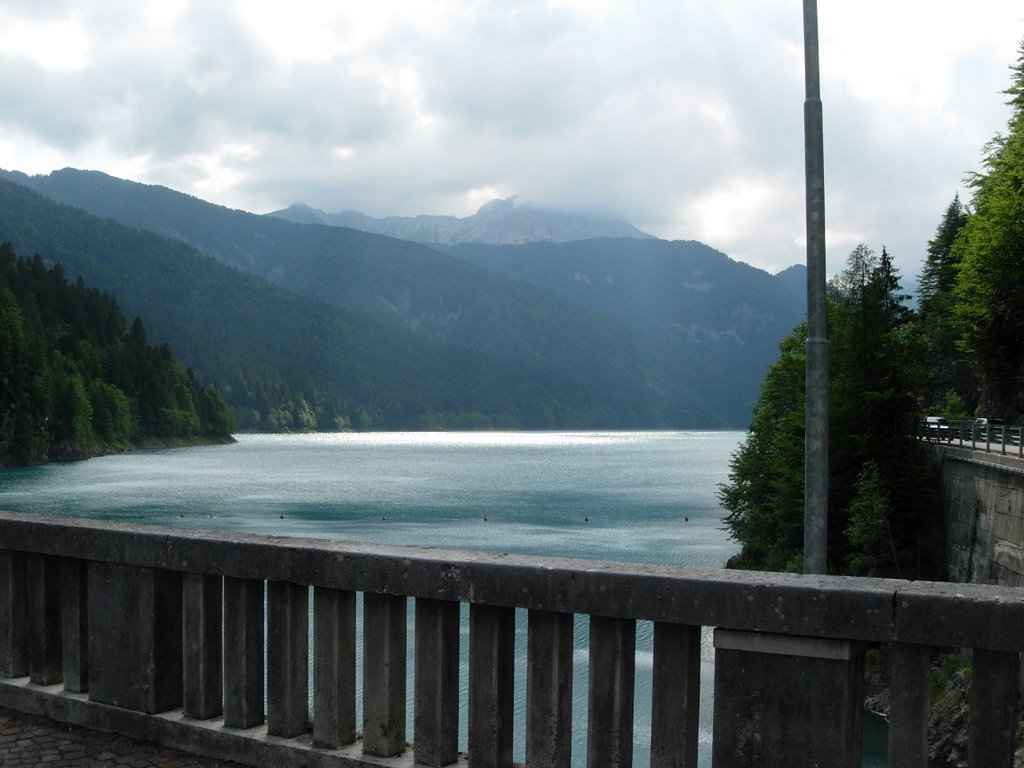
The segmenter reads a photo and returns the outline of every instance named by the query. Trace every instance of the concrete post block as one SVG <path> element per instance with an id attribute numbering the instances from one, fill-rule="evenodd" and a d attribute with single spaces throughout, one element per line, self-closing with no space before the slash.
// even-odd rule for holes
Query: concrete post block
<path id="1" fill-rule="evenodd" d="M 262 723 L 264 719 L 264 582 L 258 579 L 245 579 L 225 576 L 224 581 L 224 698 L 223 705 L 225 726 L 244 729 L 251 728 Z"/>
<path id="2" fill-rule="evenodd" d="M 154 568 L 127 566 L 90 560 L 87 580 L 88 595 L 90 679 L 89 700 L 148 713 L 161 712 L 181 706 L 183 685 L 182 662 L 182 617 L 181 574 Z"/>
<path id="3" fill-rule="evenodd" d="M 190 573 L 183 576 L 184 701 L 183 715 L 197 719 L 210 719 L 223 713 L 222 638 L 223 582 L 220 576 Z"/>
<path id="4" fill-rule="evenodd" d="M 267 630 L 268 635 L 267 672 L 267 734 L 289 738 L 306 732 L 310 727 L 308 703 L 308 615 L 308 586 L 284 582 L 270 581 L 267 586 L 268 615 Z"/>
<path id="5" fill-rule="evenodd" d="M 406 707 L 407 597 L 400 595 L 364 593 L 364 620 L 363 707 L 364 713 L 363 736 L 363 751 L 369 755 L 389 757 L 401 754 L 406 747 Z"/>
<path id="6" fill-rule="evenodd" d="M 64 558 L 61 565 L 61 601 L 63 640 L 62 646 L 63 658 L 63 673 L 65 690 L 80 693 L 88 691 L 89 682 L 88 629 L 88 603 L 87 582 L 88 564 L 85 560 Z"/>
<path id="7" fill-rule="evenodd" d="M 526 750 L 527 764 L 567 768 L 571 761 L 573 614 L 531 609 L 528 620 L 527 677 L 527 711 Z"/>
<path id="8" fill-rule="evenodd" d="M 60 568 L 60 558 L 31 553 L 28 557 L 31 613 L 30 628 L 30 678 L 32 683 L 40 685 L 51 685 L 63 681 L 62 626 Z"/>
<path id="9" fill-rule="evenodd" d="M 470 605 L 469 703 L 468 720 L 468 733 L 470 761 L 472 765 L 512 768 L 513 743 L 515 664 L 515 608 L 475 604 Z"/>
<path id="10" fill-rule="evenodd" d="M 816 768 L 826 765 L 838 768 L 860 768 L 863 706 L 863 646 L 849 641 L 724 630 L 715 631 L 716 652 L 713 763 L 717 768 Z"/>
<path id="11" fill-rule="evenodd" d="M 458 760 L 460 606 L 459 602 L 417 598 L 415 612 L 414 749 L 414 763 L 437 768 L 454 763 Z"/>
<path id="12" fill-rule="evenodd" d="M 926 646 L 896 643 L 891 648 L 891 661 L 888 746 L 888 761 L 892 765 L 910 768 L 929 768 L 927 732 L 931 693 L 930 662 L 930 648 Z"/>
<path id="13" fill-rule="evenodd" d="M 654 622 L 652 700 L 651 768 L 697 768 L 699 728 L 701 630 L 699 626 Z"/>
<path id="14" fill-rule="evenodd" d="M 316 746 L 334 748 L 353 743 L 356 738 L 356 597 L 355 592 L 322 588 L 314 588 L 314 648 L 313 741 Z"/>
<path id="15" fill-rule="evenodd" d="M 29 675 L 29 611 L 28 607 L 29 589 L 27 559 L 22 552 L 0 549 L 0 677 L 11 678 L 23 677 Z"/>
<path id="16" fill-rule="evenodd" d="M 992 651 L 975 648 L 972 652 L 972 671 L 970 693 L 970 705 L 969 768 L 1010 768 L 1013 763 L 1015 745 L 1018 685 L 1020 666 L 1020 653 L 1010 651 Z"/>
<path id="17" fill-rule="evenodd" d="M 633 722 L 636 622 L 632 619 L 614 619 L 591 615 L 590 623 L 588 742 L 587 761 L 589 768 L 631 768 L 633 753 Z"/>

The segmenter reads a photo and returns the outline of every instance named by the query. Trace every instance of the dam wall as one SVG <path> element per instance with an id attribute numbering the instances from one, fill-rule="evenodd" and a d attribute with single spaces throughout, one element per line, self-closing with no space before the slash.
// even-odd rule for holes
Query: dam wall
<path id="1" fill-rule="evenodd" d="M 940 457 L 944 523 L 946 527 L 947 564 L 951 581 L 1016 587 L 1024 586 L 1024 461 L 1016 455 L 983 451 L 962 447 L 937 445 L 935 449 Z"/>

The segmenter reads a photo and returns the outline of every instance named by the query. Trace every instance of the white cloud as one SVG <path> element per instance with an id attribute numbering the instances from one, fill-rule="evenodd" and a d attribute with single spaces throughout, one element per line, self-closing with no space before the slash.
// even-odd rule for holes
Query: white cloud
<path id="1" fill-rule="evenodd" d="M 0 37 L 0 54 L 16 59 L 28 59 L 41 69 L 50 71 L 79 70 L 86 66 L 89 60 L 90 44 L 78 13 L 73 12 L 66 16 L 50 18 L 21 17 L 14 9 L 0 10 L 0 29 L 5 30 Z"/>
<path id="2" fill-rule="evenodd" d="M 799 4 L 777 0 L 638 0 L 629 4 L 589 0 L 397 0 L 387 3 L 248 0 L 177 0 L 159 3 L 6 0 L 0 11 L 0 100 L 0 166 L 37 173 L 70 164 L 163 184 L 234 207 L 265 211 L 301 201 L 329 210 L 356 209 L 372 214 L 470 213 L 489 196 L 519 195 L 530 202 L 611 213 L 663 237 L 701 239 L 742 260 L 776 270 L 803 259 L 802 23 Z M 830 268 L 837 268 L 856 242 L 888 246 L 906 275 L 917 273 L 926 243 L 967 172 L 977 169 L 982 145 L 1007 121 L 1003 95 L 1024 29 L 1024 13 L 1013 0 L 917 3 L 864 0 L 858 3 L 819 3 L 827 179 L 826 196 Z"/>

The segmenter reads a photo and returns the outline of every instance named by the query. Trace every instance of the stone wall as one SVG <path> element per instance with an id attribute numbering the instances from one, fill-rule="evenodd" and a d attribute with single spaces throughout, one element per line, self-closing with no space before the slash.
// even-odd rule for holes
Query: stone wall
<path id="1" fill-rule="evenodd" d="M 936 447 L 942 458 L 943 510 L 946 527 L 949 575 L 950 581 L 1009 586 L 1024 586 L 1024 462 L 1014 456 L 974 451 L 964 448 Z"/>

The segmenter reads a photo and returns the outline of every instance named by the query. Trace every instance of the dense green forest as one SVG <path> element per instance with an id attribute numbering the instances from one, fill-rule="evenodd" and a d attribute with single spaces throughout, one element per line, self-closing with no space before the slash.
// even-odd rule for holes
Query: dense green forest
<path id="1" fill-rule="evenodd" d="M 899 291 L 899 278 L 885 249 L 880 256 L 861 245 L 850 256 L 845 270 L 831 282 L 829 294 L 829 546 L 829 572 L 921 578 L 941 576 L 941 526 L 929 525 L 935 504 L 932 464 L 925 448 L 912 435 L 921 409 L 916 395 L 930 378 L 927 341 Z M 729 483 L 721 491 L 722 504 L 729 512 L 725 524 L 743 549 L 733 565 L 768 570 L 802 571 L 803 536 L 805 361 L 806 325 L 801 325 L 782 344 L 779 360 L 769 368 L 746 440 L 733 458 Z"/>
<path id="2" fill-rule="evenodd" d="M 944 575 L 944 555 L 933 462 L 913 435 L 913 424 L 928 414 L 951 418 L 992 417 L 1019 424 L 1024 410 L 1024 170 L 1024 44 L 1008 92 L 1012 111 L 1007 134 L 997 136 L 986 147 L 983 171 L 971 177 L 972 199 L 966 206 L 956 197 L 948 206 L 926 251 L 917 311 L 909 309 L 886 249 L 878 256 L 862 244 L 850 254 L 845 271 L 832 280 L 829 287 L 830 389 L 829 422 L 829 572 L 933 579 Z M 762 386 L 746 440 L 733 457 L 729 483 L 720 490 L 728 528 L 742 548 L 733 565 L 770 570 L 802 571 L 805 327 L 798 328 L 784 343 Z"/>
<path id="3" fill-rule="evenodd" d="M 234 421 L 218 390 L 200 385 L 191 371 L 174 359 L 168 346 L 148 344 L 141 319 L 128 325 L 116 301 L 80 281 L 70 285 L 60 264 L 47 269 L 41 257 L 20 259 L 9 243 L 0 244 L 0 466 L 42 463 L 51 460 L 77 458 L 149 444 L 170 445 L 229 440 Z"/>

